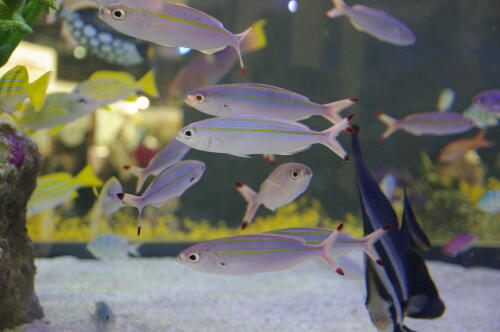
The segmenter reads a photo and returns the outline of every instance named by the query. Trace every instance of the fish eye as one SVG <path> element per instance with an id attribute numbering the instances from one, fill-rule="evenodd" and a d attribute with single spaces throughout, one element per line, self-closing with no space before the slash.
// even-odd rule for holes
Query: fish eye
<path id="1" fill-rule="evenodd" d="M 294 180 L 297 180 L 299 178 L 300 174 L 300 170 L 296 169 L 294 171 L 293 169 L 290 173 L 290 177 Z"/>
<path id="2" fill-rule="evenodd" d="M 83 98 L 79 98 L 78 101 L 80 103 L 86 103 L 87 102 L 85 98 L 81 97 Z"/>
<path id="3" fill-rule="evenodd" d="M 193 182 L 195 179 L 195 177 L 191 177 L 190 180 L 190 182 Z"/>
<path id="4" fill-rule="evenodd" d="M 199 254 L 195 253 L 190 253 L 187 257 L 189 261 L 193 263 L 197 263 L 200 259 L 200 258 Z"/>
<path id="5" fill-rule="evenodd" d="M 205 101 L 205 96 L 203 94 L 199 93 L 195 95 L 195 100 L 199 103 L 201 103 Z"/>
<path id="6" fill-rule="evenodd" d="M 477 99 L 477 101 L 480 105 L 481 104 L 485 103 L 485 99 L 481 97 Z"/>
<path id="7" fill-rule="evenodd" d="M 126 14 L 126 13 L 123 9 L 117 8 L 112 11 L 112 17 L 118 20 L 123 20 L 125 18 Z"/>
<path id="8" fill-rule="evenodd" d="M 193 137 L 194 136 L 194 132 L 193 129 L 187 128 L 189 129 L 185 129 L 183 133 L 184 137 L 189 139 Z"/>

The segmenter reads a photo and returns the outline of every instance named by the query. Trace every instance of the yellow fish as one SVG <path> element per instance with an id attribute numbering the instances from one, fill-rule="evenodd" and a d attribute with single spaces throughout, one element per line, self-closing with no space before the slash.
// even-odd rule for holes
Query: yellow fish
<path id="1" fill-rule="evenodd" d="M 74 177 L 70 173 L 62 172 L 54 173 L 38 177 L 37 181 L 37 185 L 27 205 L 27 216 L 35 215 L 43 211 L 57 207 L 66 201 L 76 198 L 78 196 L 77 191 L 79 188 L 86 187 L 98 187 L 102 186 L 102 182 L 96 175 L 91 165 L 87 165 L 82 171 Z"/>
<path id="2" fill-rule="evenodd" d="M 41 108 L 44 102 L 47 88 L 49 83 L 51 72 L 47 72 L 34 82 L 29 83 L 29 77 L 28 72 L 25 66 L 19 65 L 14 67 L 6 73 L 0 78 L 0 111 L 8 113 L 13 113 L 17 110 L 21 110 L 22 102 L 28 97 L 37 111 Z"/>
<path id="3" fill-rule="evenodd" d="M 135 100 L 138 92 L 143 92 L 153 97 L 158 97 L 158 92 L 156 87 L 154 71 L 150 70 L 140 79 L 137 82 L 134 77 L 126 72 L 110 71 L 98 71 L 93 74 L 85 81 L 79 84 L 73 91 L 75 93 L 85 95 L 97 101 L 101 107 L 105 106 L 114 102 L 121 100 Z"/>

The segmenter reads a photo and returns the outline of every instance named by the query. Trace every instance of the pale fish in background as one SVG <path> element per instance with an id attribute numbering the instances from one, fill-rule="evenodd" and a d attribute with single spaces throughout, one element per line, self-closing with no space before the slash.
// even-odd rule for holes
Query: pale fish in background
<path id="1" fill-rule="evenodd" d="M 238 60 L 238 56 L 233 48 L 228 48 L 217 53 L 210 55 L 199 54 L 179 71 L 168 88 L 167 103 L 182 103 L 186 94 L 190 91 L 206 86 L 217 84 L 233 67 Z M 242 54 L 253 52 L 266 47 L 267 43 L 264 27 L 267 20 L 261 19 L 252 25 L 252 29 L 245 39 L 241 42 L 240 46 Z"/>
<path id="2" fill-rule="evenodd" d="M 29 84 L 29 75 L 25 66 L 19 65 L 14 67 L 4 74 L 0 79 L 0 112 L 11 113 L 21 110 L 23 101 L 27 98 L 29 98 L 35 110 L 39 111 L 44 102 L 47 88 L 50 80 L 51 72 L 47 72 L 35 81 Z"/>
<path id="3" fill-rule="evenodd" d="M 235 35 L 227 30 L 220 21 L 201 11 L 185 5 L 158 0 L 141 1 L 129 0 L 117 0 L 115 1 L 106 1 L 105 6 L 100 6 L 99 16 L 103 21 L 118 31 L 130 36 L 161 45 L 172 47 L 185 47 L 198 50 L 207 54 L 215 53 L 224 49 L 229 46 L 236 50 L 240 64 L 240 70 L 245 71 L 240 49 L 240 42 L 250 33 L 251 28 L 239 34 Z"/>
<path id="4" fill-rule="evenodd" d="M 346 255 L 350 252 L 357 249 L 363 250 L 373 261 L 380 265 L 383 263 L 373 247 L 374 242 L 379 238 L 373 236 L 373 233 L 366 237 L 361 239 L 355 238 L 348 232 L 341 232 L 330 248 L 330 257 L 337 259 L 337 264 L 344 272 L 346 277 L 353 279 L 361 279 L 363 276 L 363 270 L 361 266 Z M 277 234 L 298 237 L 304 240 L 306 244 L 315 245 L 322 243 L 332 232 L 330 229 L 310 227 L 301 227 L 299 228 L 289 228 L 269 231 L 270 234 Z M 389 227 L 381 230 L 388 231 Z M 380 231 L 376 234 L 383 233 Z"/>
<path id="5" fill-rule="evenodd" d="M 442 90 L 438 98 L 437 104 L 436 105 L 436 109 L 442 112 L 445 112 L 450 110 L 455 100 L 456 94 L 454 90 L 450 88 L 445 88 L 447 89 Z"/>
<path id="6" fill-rule="evenodd" d="M 38 177 L 37 181 L 37 185 L 27 205 L 27 216 L 35 215 L 43 211 L 54 208 L 68 200 L 76 198 L 78 189 L 84 187 L 98 187 L 102 185 L 102 183 L 93 170 L 92 166 L 88 165 L 74 177 L 71 174 L 63 172 L 49 174 Z"/>
<path id="7" fill-rule="evenodd" d="M 93 314 L 91 314 L 91 318 L 96 328 L 95 332 L 108 332 L 112 330 L 116 322 L 116 316 L 113 312 L 111 308 L 107 303 L 103 301 L 95 302 L 95 310 Z"/>
<path id="8" fill-rule="evenodd" d="M 343 227 L 342 223 L 336 230 L 331 232 L 326 239 L 317 245 L 307 244 L 302 238 L 298 237 L 263 233 L 259 234 L 241 235 L 202 242 L 182 251 L 177 258 L 179 262 L 188 267 L 201 272 L 230 275 L 249 275 L 260 273 L 287 270 L 301 264 L 310 259 L 317 257 L 321 258 L 340 275 L 345 275 L 344 271 L 338 265 L 331 253 L 330 248 L 335 245 L 341 233 Z M 372 248 L 370 252 L 374 252 L 373 245 L 387 230 L 379 229 L 366 238 Z M 352 247 L 343 251 L 344 255 L 356 248 Z M 357 248 L 365 248 L 359 244 Z"/>
<path id="9" fill-rule="evenodd" d="M 281 88 L 265 84 L 249 83 L 240 83 L 238 84 L 228 84 L 205 87 L 191 92 L 186 96 L 185 101 L 188 105 L 206 114 L 222 117 L 249 115 L 278 118 L 286 120 L 297 121 L 306 119 L 314 115 L 319 115 L 324 117 L 335 124 L 343 120 L 339 114 L 342 110 L 356 103 L 359 99 L 355 98 L 345 99 L 327 104 L 323 105 L 312 102 L 306 97 L 294 92 Z"/>
<path id="10" fill-rule="evenodd" d="M 493 90 L 488 90 L 480 93 L 473 97 L 473 105 L 475 105 L 481 109 L 497 116 L 500 116 L 500 89 L 491 89 Z"/>
<path id="11" fill-rule="evenodd" d="M 58 92 L 47 95 L 44 105 L 40 111 L 36 111 L 32 104 L 26 106 L 21 115 L 17 121 L 18 125 L 24 130 L 33 131 L 43 129 L 51 129 L 51 134 L 55 134 L 61 130 L 65 125 L 78 119 L 93 113 L 99 108 L 99 103 L 91 98 L 82 94 Z"/>
<path id="12" fill-rule="evenodd" d="M 442 149 L 439 155 L 438 160 L 442 162 L 452 162 L 463 158 L 467 152 L 471 150 L 475 150 L 479 148 L 484 148 L 493 146 L 495 143 L 491 141 L 487 141 L 485 138 L 485 132 L 481 130 L 475 137 L 471 138 L 465 138 L 456 140 L 449 143 Z"/>
<path id="13" fill-rule="evenodd" d="M 474 242 L 477 238 L 477 236 L 472 234 L 462 234 L 454 237 L 442 248 L 442 252 L 446 255 L 450 257 L 454 258 L 468 250 L 472 247 Z"/>
<path id="14" fill-rule="evenodd" d="M 381 179 L 379 184 L 380 188 L 389 201 L 393 201 L 395 191 L 397 187 L 397 180 L 395 176 L 390 173 L 386 175 Z"/>
<path id="15" fill-rule="evenodd" d="M 143 64 L 151 53 L 151 47 L 145 42 L 140 41 L 118 33 L 100 22 L 97 18 L 97 2 L 90 8 L 70 9 L 65 3 L 62 7 L 59 16 L 62 20 L 61 29 L 61 35 L 65 40 L 67 45 L 72 48 L 80 47 L 90 54 L 108 63 L 124 66 L 131 66 Z"/>
<path id="16" fill-rule="evenodd" d="M 411 114 L 400 120 L 395 119 L 385 114 L 378 112 L 374 115 L 389 127 L 386 130 L 380 138 L 382 140 L 388 138 L 391 134 L 400 129 L 404 130 L 415 135 L 433 135 L 442 136 L 463 133 L 473 128 L 474 126 L 473 122 L 466 117 L 460 114 L 449 112 L 431 112 Z"/>
<path id="17" fill-rule="evenodd" d="M 334 8 L 327 12 L 326 17 L 333 18 L 346 15 L 355 28 L 360 31 L 368 34 L 382 41 L 399 46 L 406 46 L 413 45 L 416 41 L 415 35 L 412 30 L 392 16 L 381 10 L 359 5 L 349 6 L 342 0 L 332 0 Z"/>
<path id="18" fill-rule="evenodd" d="M 477 207 L 481 210 L 485 212 L 492 213 L 496 213 L 500 212 L 500 190 L 491 190 L 482 196 L 477 204 Z"/>
<path id="19" fill-rule="evenodd" d="M 344 160 L 348 160 L 347 154 L 336 138 L 343 130 L 350 130 L 349 121 L 353 117 L 344 118 L 341 122 L 322 132 L 313 131 L 301 123 L 274 118 L 251 116 L 243 116 L 232 118 L 212 118 L 193 123 L 185 127 L 178 132 L 176 138 L 180 141 L 193 148 L 209 152 L 225 153 L 242 157 L 252 154 L 267 154 L 290 155 L 307 149 L 313 144 L 323 144 Z"/>
<path id="20" fill-rule="evenodd" d="M 497 115 L 496 115 L 484 110 L 476 105 L 473 104 L 463 112 L 463 115 L 474 123 L 475 126 L 479 128 L 484 129 L 491 127 L 494 127 L 498 125 L 498 119 Z"/>
<path id="21" fill-rule="evenodd" d="M 123 192 L 123 188 L 119 180 L 115 177 L 111 177 L 103 186 L 100 193 L 99 192 L 98 201 L 100 210 L 109 215 L 113 214 L 119 210 L 124 206 L 123 201 L 118 198 L 117 194 Z"/>
<path id="22" fill-rule="evenodd" d="M 152 205 L 159 208 L 165 203 L 173 198 L 181 196 L 184 192 L 200 180 L 205 170 L 205 163 L 194 160 L 186 160 L 171 165 L 165 169 L 158 175 L 141 196 L 137 196 L 124 193 L 117 194 L 118 197 L 126 203 L 135 207 L 138 211 L 138 235 L 140 235 L 141 227 L 141 214 L 144 208 L 148 205 Z"/>
<path id="23" fill-rule="evenodd" d="M 161 173 L 164 169 L 170 165 L 178 162 L 183 159 L 186 154 L 191 148 L 186 145 L 174 139 L 173 139 L 160 151 L 151 159 L 147 167 L 143 168 L 126 165 L 123 169 L 128 170 L 137 177 L 136 192 L 140 191 L 144 183 L 149 176 L 156 176 Z"/>
<path id="24" fill-rule="evenodd" d="M 102 260 L 120 260 L 129 258 L 128 254 L 138 257 L 140 254 L 138 250 L 142 243 L 137 243 L 131 244 L 128 238 L 112 234 L 106 234 L 98 237 L 87 244 L 87 250 L 96 258 Z"/>
<path id="25" fill-rule="evenodd" d="M 260 205 L 263 205 L 272 211 L 293 201 L 303 193 L 309 186 L 313 173 L 309 167 L 300 163 L 286 163 L 277 167 L 266 179 L 261 185 L 258 193 L 245 184 L 238 182 L 235 185 L 236 188 L 242 195 L 247 202 L 246 210 L 241 227 L 244 229 L 251 223 Z"/>
<path id="26" fill-rule="evenodd" d="M 136 81 L 134 77 L 126 72 L 114 71 L 98 71 L 93 74 L 85 81 L 79 84 L 74 88 L 73 92 L 77 94 L 88 96 L 99 103 L 100 107 L 122 100 L 136 100 L 138 92 L 143 92 L 153 97 L 158 97 L 158 92 L 156 87 L 154 71 L 150 70 L 140 79 Z"/>

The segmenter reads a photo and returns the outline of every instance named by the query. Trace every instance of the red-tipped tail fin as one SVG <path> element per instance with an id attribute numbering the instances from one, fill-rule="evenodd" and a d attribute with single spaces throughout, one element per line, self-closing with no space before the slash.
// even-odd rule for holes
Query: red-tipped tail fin
<path id="1" fill-rule="evenodd" d="M 342 118 L 339 114 L 341 111 L 359 101 L 359 99 L 357 98 L 349 98 L 323 105 L 323 106 L 327 108 L 324 110 L 324 114 L 322 114 L 323 116 L 334 124 L 335 124 L 339 123 L 342 119 Z"/>

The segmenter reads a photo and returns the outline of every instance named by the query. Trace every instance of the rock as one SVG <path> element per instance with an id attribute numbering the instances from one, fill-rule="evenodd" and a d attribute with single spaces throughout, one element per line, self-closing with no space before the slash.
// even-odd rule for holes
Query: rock
<path id="1" fill-rule="evenodd" d="M 43 317 L 43 311 L 34 292 L 34 277 L 36 270 L 34 263 L 34 253 L 31 241 L 27 234 L 26 221 L 26 209 L 27 203 L 36 185 L 36 179 L 42 158 L 36 145 L 22 132 L 18 132 L 8 124 L 0 123 L 0 330 L 17 326 Z"/>

